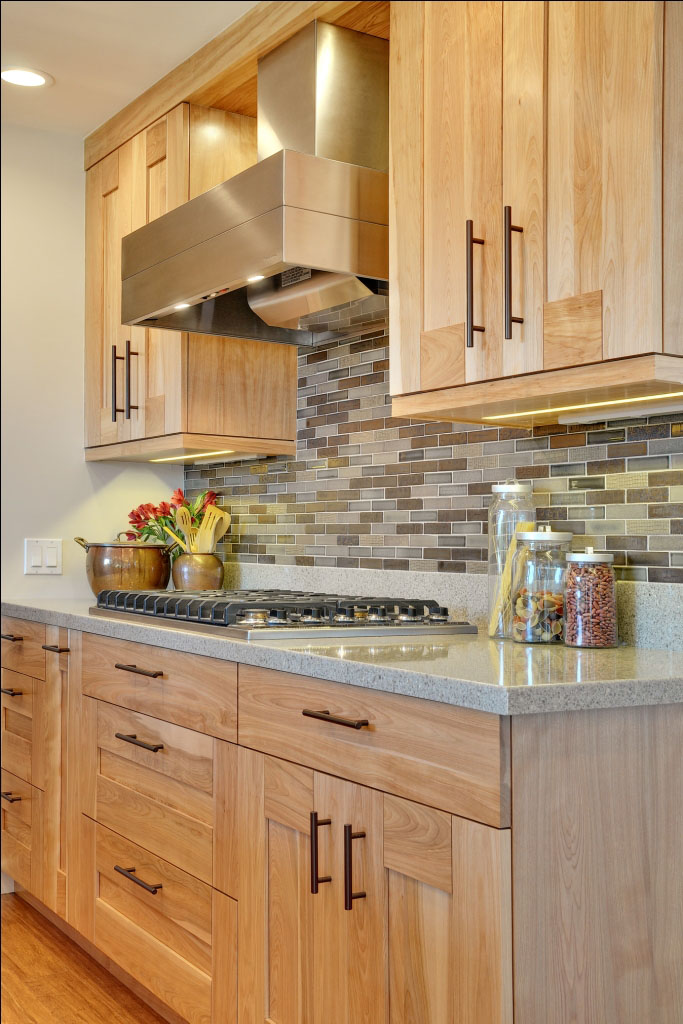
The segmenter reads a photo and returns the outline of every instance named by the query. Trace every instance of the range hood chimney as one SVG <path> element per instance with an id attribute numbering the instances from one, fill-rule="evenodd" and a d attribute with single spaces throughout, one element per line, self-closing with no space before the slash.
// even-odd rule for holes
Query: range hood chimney
<path id="1" fill-rule="evenodd" d="M 324 312 L 350 303 L 376 321 L 378 304 L 367 297 L 386 292 L 388 273 L 388 41 L 315 21 L 258 62 L 257 164 L 122 239 L 122 320 L 127 324 L 288 343 L 310 345 L 335 334 L 333 323 L 350 321 L 332 316 L 326 325 Z M 357 331 L 362 315 L 352 317 Z"/>

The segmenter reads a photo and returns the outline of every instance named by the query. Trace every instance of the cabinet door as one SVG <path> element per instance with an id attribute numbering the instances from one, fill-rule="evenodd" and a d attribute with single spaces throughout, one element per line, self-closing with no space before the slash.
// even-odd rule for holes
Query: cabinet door
<path id="1" fill-rule="evenodd" d="M 383 848 L 388 906 L 388 959 L 391 1024 L 484 1024 L 512 1024 L 512 986 L 510 830 L 499 830 L 385 794 Z"/>
<path id="2" fill-rule="evenodd" d="M 127 327 L 133 351 L 137 352 L 132 369 L 133 404 L 138 405 L 138 410 L 132 414 L 132 438 L 151 437 L 186 430 L 186 387 L 187 335 L 180 332 Z M 132 203 L 131 230 L 135 230 L 189 200 L 189 104 L 181 104 L 132 139 Z"/>
<path id="3" fill-rule="evenodd" d="M 391 123 L 391 270 L 393 393 L 427 390 L 501 376 L 502 370 L 502 64 L 503 8 L 501 2 L 428 3 L 400 3 L 392 6 Z M 468 332 L 468 292 L 471 296 L 470 320 L 475 330 Z M 475 241 L 468 245 L 467 224 Z"/>
<path id="4" fill-rule="evenodd" d="M 662 350 L 662 93 L 663 3 L 568 2 L 548 4 L 547 117 L 547 302 L 544 312 L 544 369 L 549 369 Z"/>
<path id="5" fill-rule="evenodd" d="M 130 330 L 121 326 L 121 239 L 131 231 L 132 144 L 128 143 L 89 169 L 86 175 L 86 313 L 85 392 L 86 397 L 85 440 L 87 446 L 106 444 L 131 439 L 131 421 L 125 417 L 126 341 L 130 339 Z"/>

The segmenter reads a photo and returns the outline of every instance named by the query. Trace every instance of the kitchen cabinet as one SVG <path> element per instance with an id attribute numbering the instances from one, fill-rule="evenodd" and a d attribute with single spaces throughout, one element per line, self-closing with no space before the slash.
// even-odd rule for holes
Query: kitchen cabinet
<path id="1" fill-rule="evenodd" d="M 678 3 L 548 3 L 509 1 L 477 3 L 401 3 L 391 8 L 391 162 L 390 243 L 391 387 L 396 415 L 526 424 L 556 420 L 556 407 L 680 392 L 683 379 L 682 288 L 673 270 L 680 261 L 680 189 L 677 166 L 683 106 L 680 89 L 664 86 L 680 63 L 683 23 Z"/>
<path id="2" fill-rule="evenodd" d="M 408 1022 L 418 1018 L 425 1024 L 470 1020 L 504 1024 L 512 1021 L 511 985 L 510 832 L 463 819 L 251 750 L 239 748 L 240 926 L 239 1017 L 250 1024 L 323 1021 L 333 1024 Z"/>
<path id="3" fill-rule="evenodd" d="M 86 460 L 149 460 L 216 451 L 227 453 L 277 454 L 294 452 L 296 401 L 296 351 L 294 347 L 121 325 L 121 241 L 124 236 L 244 169 L 256 160 L 254 119 L 182 103 L 89 169 L 86 176 Z"/>
<path id="4" fill-rule="evenodd" d="M 67 698 L 69 659 L 69 636 L 67 630 L 34 622 L 2 617 L 2 833 L 2 863 L 4 871 L 61 917 L 66 915 L 67 862 L 66 853 L 66 784 Z"/>

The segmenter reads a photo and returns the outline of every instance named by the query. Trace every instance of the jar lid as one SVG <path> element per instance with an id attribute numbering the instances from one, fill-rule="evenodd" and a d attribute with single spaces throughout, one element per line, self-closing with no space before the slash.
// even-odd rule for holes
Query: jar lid
<path id="1" fill-rule="evenodd" d="M 541 526 L 538 530 L 532 531 L 523 531 L 516 534 L 518 539 L 526 541 L 531 541 L 546 542 L 550 544 L 558 544 L 570 542 L 573 538 L 573 533 L 567 532 L 553 531 L 549 525 L 545 527 Z"/>
<path id="2" fill-rule="evenodd" d="M 513 480 L 495 484 L 492 487 L 492 492 L 501 494 L 506 493 L 531 494 L 532 490 L 532 481 L 519 481 Z"/>
<path id="3" fill-rule="evenodd" d="M 588 546 L 583 553 L 579 552 L 568 553 L 565 559 L 569 562 L 611 563 L 614 561 L 614 555 L 606 552 L 595 552 L 593 548 Z"/>

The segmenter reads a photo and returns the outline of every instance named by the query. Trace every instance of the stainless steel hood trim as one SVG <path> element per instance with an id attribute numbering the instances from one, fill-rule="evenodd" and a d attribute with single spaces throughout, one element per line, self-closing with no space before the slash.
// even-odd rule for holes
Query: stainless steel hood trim
<path id="1" fill-rule="evenodd" d="M 385 281 L 388 276 L 388 198 L 386 173 L 305 154 L 282 151 L 124 238 L 122 250 L 122 319 L 124 323 L 187 330 L 187 309 L 178 317 L 174 306 L 186 302 L 194 304 L 215 298 L 214 294 L 245 287 L 249 276 L 260 274 L 267 278 L 296 265 Z M 256 337 L 247 324 L 242 335 L 227 329 L 233 336 Z M 204 327 L 203 333 L 226 333 L 226 324 L 211 331 Z M 195 315 L 194 320 L 208 322 L 211 317 Z M 264 340 L 280 340 L 267 331 Z"/>

